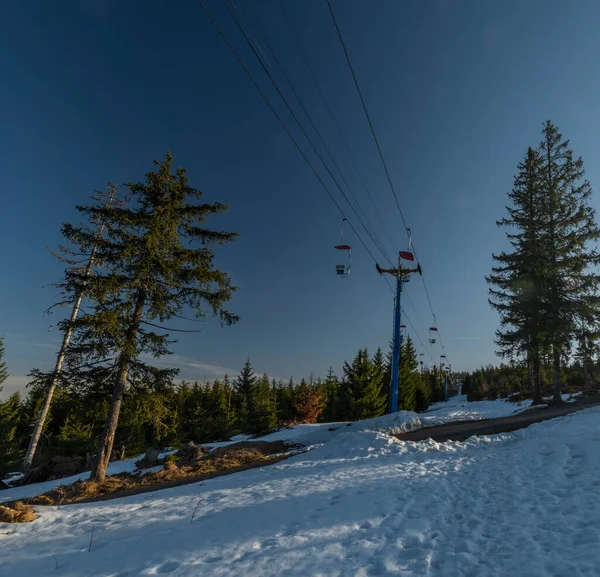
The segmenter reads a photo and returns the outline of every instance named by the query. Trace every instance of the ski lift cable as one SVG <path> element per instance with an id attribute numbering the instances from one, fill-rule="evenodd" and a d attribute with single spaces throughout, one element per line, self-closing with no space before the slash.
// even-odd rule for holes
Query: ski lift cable
<path id="1" fill-rule="evenodd" d="M 331 162 L 339 175 L 349 194 L 374 237 L 377 241 L 377 246 L 381 253 L 385 255 L 387 261 L 391 262 L 389 255 L 386 251 L 376 233 L 365 212 L 362 208 L 352 188 L 346 179 L 335 158 L 326 143 L 321 133 L 315 124 L 311 115 L 305 106 L 300 96 L 296 90 L 283 65 L 277 56 L 274 49 L 267 38 L 256 18 L 248 0 L 243 0 L 250 18 L 252 25 L 262 40 L 266 48 L 270 53 L 276 65 L 279 69 L 296 100 L 315 133 Z M 234 0 L 230 0 L 241 20 L 245 18 L 237 6 Z M 261 48 L 261 52 L 268 63 L 268 59 Z M 254 36 L 257 45 L 260 49 L 260 45 Z"/>
<path id="2" fill-rule="evenodd" d="M 336 118 L 331 108 L 305 50 L 304 46 L 295 29 L 285 9 L 283 0 L 278 0 L 281 11 L 290 29 L 292 36 L 299 48 L 299 50 L 316 86 L 318 91 L 333 122 L 339 136 L 357 173 L 385 233 L 392 246 L 396 246 L 383 220 L 380 212 L 375 203 L 370 190 L 366 183 L 361 171 Z"/>
<path id="3" fill-rule="evenodd" d="M 326 0 L 328 5 L 334 24 L 352 76 L 366 117 L 383 166 L 395 200 L 396 205 L 399 211 L 404 226 L 408 231 L 408 227 L 397 196 L 389 171 L 386 164 L 372 123 L 356 76 L 349 55 L 336 19 L 334 10 L 330 0 Z"/>
<path id="4" fill-rule="evenodd" d="M 397 194 L 386 163 L 378 140 L 364 99 L 347 49 L 340 30 L 331 1 L 327 0 L 328 7 L 341 45 L 363 108 L 374 141 L 391 190 L 402 221 L 412 245 L 412 251 L 418 263 L 416 250 L 412 241 L 411 234 L 399 202 Z M 435 318 L 434 312 L 426 282 L 424 276 L 420 274 L 423 283 L 432 315 Z M 440 333 L 439 336 L 440 344 L 443 351 L 445 348 Z"/>
<path id="5" fill-rule="evenodd" d="M 208 17 L 235 57 L 261 96 L 304 160 L 342 216 L 347 219 L 348 224 L 375 263 L 377 260 L 368 246 L 359 234 L 352 222 L 348 220 L 342 208 L 331 192 L 328 187 L 294 137 L 280 116 L 277 112 L 260 86 L 244 62 L 214 18 L 203 0 L 198 0 Z"/>
<path id="6" fill-rule="evenodd" d="M 407 293 L 406 291 L 405 296 L 409 303 L 416 317 L 416 321 L 418 325 L 422 326 L 422 323 L 419 315 L 413 301 L 408 292 Z"/>
<path id="7" fill-rule="evenodd" d="M 223 3 L 246 42 L 273 86 L 310 146 L 335 184 L 341 194 L 348 204 L 365 231 L 377 248 L 381 251 L 377 242 L 356 211 L 336 178 L 309 136 L 304 128 L 274 79 L 257 52 L 230 6 L 227 0 L 223 0 Z M 198 0 L 201 4 L 208 13 L 204 0 Z M 391 260 L 382 252 L 385 259 L 391 264 Z"/>

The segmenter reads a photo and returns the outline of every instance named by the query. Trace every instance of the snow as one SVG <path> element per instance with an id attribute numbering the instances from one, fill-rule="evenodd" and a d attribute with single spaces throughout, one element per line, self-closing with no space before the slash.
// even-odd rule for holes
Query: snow
<path id="1" fill-rule="evenodd" d="M 404 442 L 376 430 L 346 428 L 319 447 L 274 465 L 190 485 L 103 502 L 57 507 L 37 507 L 42 518 L 25 525 L 0 525 L 0 574 L 15 577 L 54 575 L 66 577 L 127 577 L 151 575 L 245 577 L 295 576 L 370 577 L 387 575 L 410 576 L 501 576 L 596 575 L 600 557 L 600 408 L 592 408 L 511 433 L 470 439 L 464 442 Z M 92 527 L 94 531 L 92 550 L 88 552 Z"/>
<path id="2" fill-rule="evenodd" d="M 507 417 L 531 409 L 531 398 L 518 403 L 509 402 L 505 399 L 498 399 L 494 401 L 487 401 L 467 402 L 467 395 L 461 395 L 450 398 L 447 402 L 434 403 L 426 412 L 418 414 L 425 427 L 444 424 L 457 421 L 465 421 Z M 574 402 L 581 394 L 562 394 L 562 400 L 566 402 Z M 547 405 L 539 405 L 532 408 L 545 408 Z"/>
<path id="3" fill-rule="evenodd" d="M 396 413 L 350 423 L 346 422 L 311 424 L 302 424 L 287 429 L 283 429 L 255 440 L 268 441 L 276 441 L 281 440 L 308 446 L 325 443 L 343 433 L 363 431 L 378 431 L 388 433 L 399 433 L 419 429 L 422 425 L 417 413 L 406 411 L 400 411 Z"/>

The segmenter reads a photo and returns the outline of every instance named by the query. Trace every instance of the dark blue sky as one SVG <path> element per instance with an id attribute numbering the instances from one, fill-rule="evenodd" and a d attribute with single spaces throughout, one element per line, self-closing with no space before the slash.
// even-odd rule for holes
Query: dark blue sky
<path id="1" fill-rule="evenodd" d="M 110 0 L 52 2 L 39 1 L 7 3 L 0 24 L 0 67 L 2 71 L 0 179 L 3 199 L 0 232 L 4 282 L 0 283 L 0 327 L 12 376 L 6 389 L 16 386 L 31 367 L 49 368 L 59 339 L 55 329 L 47 330 L 62 315 L 44 316 L 57 291 L 43 287 L 60 278 L 61 268 L 44 249 L 58 245 L 62 221 L 78 221 L 75 204 L 85 204 L 90 194 L 110 182 L 137 181 L 168 148 L 208 199 L 229 203 L 230 211 L 210 224 L 241 233 L 238 242 L 218 251 L 217 264 L 230 273 L 239 288 L 230 307 L 243 317 L 237 326 L 224 329 L 210 322 L 200 334 L 182 335 L 171 360 L 183 368 L 183 378 L 209 378 L 226 370 L 236 372 L 249 355 L 257 369 L 278 377 L 324 374 L 330 365 L 338 372 L 360 347 L 387 347 L 392 327 L 392 294 L 359 241 L 349 232 L 345 240 L 354 246 L 352 277 L 342 280 L 334 276 L 340 216 L 198 4 L 194 0 L 130 2 Z M 593 1 L 379 1 L 337 0 L 333 3 L 421 262 L 448 355 L 455 369 L 469 368 L 495 361 L 493 335 L 499 319 L 489 308 L 484 277 L 491 265 L 490 255 L 504 246 L 503 232 L 496 229 L 518 161 L 540 139 L 541 122 L 550 117 L 584 159 L 593 188 L 600 185 L 596 159 L 600 153 L 598 4 Z M 379 226 L 378 233 L 389 253 L 406 246 L 407 240 L 324 0 L 283 0 L 395 245 Z M 373 225 L 379 223 L 275 0 L 247 0 Z M 206 1 L 275 104 L 283 110 L 220 1 Z M 415 278 L 407 288 L 406 311 L 423 339 L 432 321 L 422 284 Z M 357 228 L 378 259 L 382 260 L 354 218 Z M 431 347 L 437 361 L 441 350 Z"/>

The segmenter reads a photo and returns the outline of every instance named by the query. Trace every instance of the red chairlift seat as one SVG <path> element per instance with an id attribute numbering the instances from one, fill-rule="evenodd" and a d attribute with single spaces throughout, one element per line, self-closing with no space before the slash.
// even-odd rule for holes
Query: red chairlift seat
<path id="1" fill-rule="evenodd" d="M 345 278 L 349 276 L 351 269 L 351 261 L 352 249 L 350 245 L 343 243 L 343 236 L 344 222 L 348 219 L 342 218 L 340 229 L 340 244 L 333 247 L 337 250 L 347 251 L 348 257 L 346 264 L 340 264 L 336 265 L 336 275 L 342 278 Z"/>
<path id="2" fill-rule="evenodd" d="M 344 244 L 333 246 L 337 250 L 344 251 L 348 251 L 348 259 L 347 264 L 340 264 L 336 265 L 336 275 L 345 278 L 350 274 L 351 268 L 351 255 L 352 249 L 350 245 Z"/>

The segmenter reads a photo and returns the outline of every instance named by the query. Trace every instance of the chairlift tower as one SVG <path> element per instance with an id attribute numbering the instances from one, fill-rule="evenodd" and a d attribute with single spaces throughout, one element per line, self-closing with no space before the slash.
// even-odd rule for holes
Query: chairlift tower
<path id="1" fill-rule="evenodd" d="M 410 278 L 410 273 L 417 273 L 422 274 L 421 266 L 417 263 L 417 268 L 403 268 L 401 263 L 402 259 L 413 262 L 415 258 L 411 252 L 403 251 L 399 251 L 398 266 L 394 269 L 383 269 L 376 263 L 376 268 L 380 275 L 386 273 L 396 277 L 396 292 L 394 322 L 393 348 L 392 355 L 392 370 L 390 392 L 389 413 L 394 413 L 398 411 L 398 385 L 400 361 L 400 343 L 402 338 L 401 319 L 401 296 L 403 285 Z"/>

